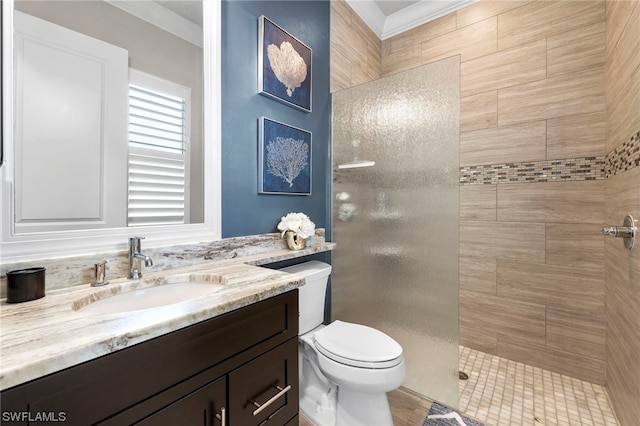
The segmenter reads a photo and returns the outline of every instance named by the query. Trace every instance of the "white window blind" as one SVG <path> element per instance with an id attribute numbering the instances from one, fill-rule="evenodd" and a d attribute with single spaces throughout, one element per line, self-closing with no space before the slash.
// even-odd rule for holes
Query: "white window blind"
<path id="1" fill-rule="evenodd" d="M 131 69 L 129 97 L 129 119 L 128 226 L 178 224 L 187 222 L 189 192 L 188 157 L 190 90 L 174 83 L 139 72 Z"/>

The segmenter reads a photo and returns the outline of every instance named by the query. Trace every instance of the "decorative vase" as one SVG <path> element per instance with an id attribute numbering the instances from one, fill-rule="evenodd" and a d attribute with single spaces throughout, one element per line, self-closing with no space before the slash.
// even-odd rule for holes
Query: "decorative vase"
<path id="1" fill-rule="evenodd" d="M 288 247 L 292 250 L 299 250 L 305 248 L 306 244 L 306 240 L 293 231 L 288 231 L 285 233 L 285 237 Z"/>

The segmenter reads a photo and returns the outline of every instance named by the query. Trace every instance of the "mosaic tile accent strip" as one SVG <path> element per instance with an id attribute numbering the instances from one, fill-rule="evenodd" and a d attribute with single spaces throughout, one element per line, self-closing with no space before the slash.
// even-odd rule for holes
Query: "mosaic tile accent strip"
<path id="1" fill-rule="evenodd" d="M 605 179 L 605 157 L 586 157 L 581 158 L 550 160 L 527 162 L 494 164 L 490 165 L 477 165 L 460 167 L 460 185 L 491 184 L 530 183 L 570 180 L 568 181 L 598 180 Z"/>
<path id="2" fill-rule="evenodd" d="M 640 131 L 639 131 L 627 141 L 616 148 L 607 155 L 605 159 L 605 174 L 607 178 L 614 176 L 617 174 L 631 169 L 640 166 Z"/>

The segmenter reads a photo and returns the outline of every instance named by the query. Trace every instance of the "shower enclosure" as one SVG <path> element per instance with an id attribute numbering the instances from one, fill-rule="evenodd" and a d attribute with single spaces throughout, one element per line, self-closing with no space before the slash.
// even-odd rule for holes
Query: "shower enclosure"
<path id="1" fill-rule="evenodd" d="M 333 241 L 338 243 L 333 255 L 332 290 L 332 318 L 369 325 L 387 333 L 402 345 L 407 365 L 407 373 L 403 386 L 420 394 L 455 408 L 458 404 L 458 273 L 459 195 L 459 57 L 456 56 L 333 94 Z"/>

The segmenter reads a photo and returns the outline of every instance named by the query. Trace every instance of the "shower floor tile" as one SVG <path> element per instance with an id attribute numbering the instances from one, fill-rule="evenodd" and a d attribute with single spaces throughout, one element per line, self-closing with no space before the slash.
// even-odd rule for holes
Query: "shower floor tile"
<path id="1" fill-rule="evenodd" d="M 605 387 L 591 383 L 460 346 L 459 357 L 459 369 L 469 375 L 469 380 L 459 380 L 459 412 L 484 423 L 488 426 L 620 426 L 610 406 Z M 403 388 L 388 393 L 395 426 L 421 426 L 432 402 Z M 315 425 L 300 412 L 300 426 L 323 426 Z"/>
<path id="2" fill-rule="evenodd" d="M 491 426 L 566 426 L 615 426 L 619 425 L 608 400 L 606 389 L 602 386 L 509 360 L 461 346 L 459 360 L 460 370 L 468 374 L 470 379 L 459 381 L 459 411 Z"/>

